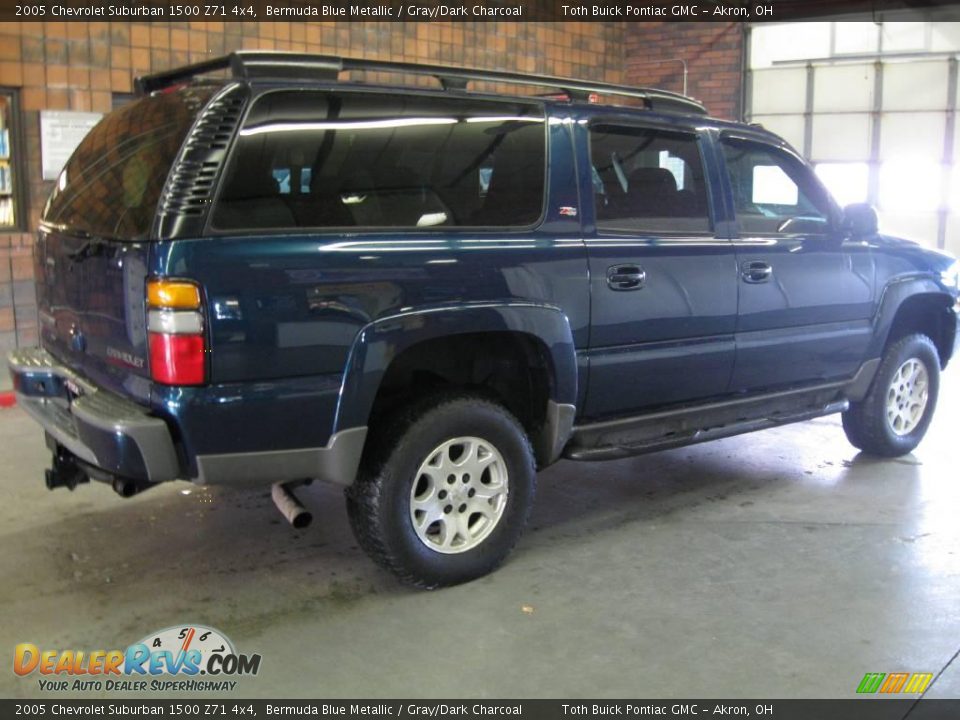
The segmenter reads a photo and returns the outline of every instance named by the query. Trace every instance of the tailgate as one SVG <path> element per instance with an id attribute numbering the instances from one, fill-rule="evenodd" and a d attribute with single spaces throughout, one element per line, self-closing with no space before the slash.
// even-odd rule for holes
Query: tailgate
<path id="1" fill-rule="evenodd" d="M 149 398 L 149 375 L 144 296 L 151 241 L 159 200 L 171 168 L 197 116 L 216 89 L 209 86 L 185 86 L 144 97 L 107 115 L 82 141 L 62 171 L 44 211 L 37 246 L 37 286 L 42 345 L 73 370 L 90 378 L 97 384 L 144 401 Z"/>
<path id="2" fill-rule="evenodd" d="M 38 272 L 37 277 L 38 308 L 41 319 L 41 344 L 73 370 L 110 389 L 144 399 L 149 396 L 144 299 L 148 244 L 114 242 L 75 237 L 60 233 L 42 230 L 39 235 L 37 247 Z"/>

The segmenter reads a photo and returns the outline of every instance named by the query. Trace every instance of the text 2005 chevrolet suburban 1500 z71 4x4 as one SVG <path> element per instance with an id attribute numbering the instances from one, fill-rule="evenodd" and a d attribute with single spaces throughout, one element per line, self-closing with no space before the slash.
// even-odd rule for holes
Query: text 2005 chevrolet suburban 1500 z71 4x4
<path id="1" fill-rule="evenodd" d="M 876 214 L 867 205 L 839 209 L 808 167 L 782 140 L 761 128 L 709 119 L 698 102 L 661 91 L 497 72 L 275 53 L 239 54 L 138 80 L 139 100 L 104 117 L 69 159 L 46 206 L 35 248 L 42 348 L 19 350 L 8 358 L 20 405 L 43 425 L 54 459 L 46 481 L 52 487 L 105 479 L 124 496 L 178 477 L 200 483 L 272 483 L 279 503 L 295 504 L 288 485 L 316 477 L 344 485 L 353 529 L 370 556 L 405 580 L 428 588 L 465 581 L 493 570 L 519 539 L 533 500 L 536 471 L 562 457 L 581 460 L 617 458 L 841 412 L 846 435 L 857 448 L 886 457 L 910 452 L 921 440 L 934 414 L 940 372 L 954 353 L 958 319 L 958 264 L 947 255 L 877 233 Z M 434 76 L 438 90 L 340 81 L 341 73 L 357 71 Z M 467 90 L 482 82 L 553 88 L 554 95 L 529 97 Z M 229 79 L 202 79 L 210 71 L 228 71 Z M 596 101 L 613 97 L 634 107 Z"/>

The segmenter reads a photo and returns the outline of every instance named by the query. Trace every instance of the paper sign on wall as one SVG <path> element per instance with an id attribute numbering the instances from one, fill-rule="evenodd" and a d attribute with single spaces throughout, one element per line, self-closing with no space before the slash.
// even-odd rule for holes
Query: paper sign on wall
<path id="1" fill-rule="evenodd" d="M 101 113 L 76 112 L 72 111 L 40 111 L 40 124 L 42 167 L 42 180 L 55 180 L 76 148 L 89 131 L 104 117 Z"/>

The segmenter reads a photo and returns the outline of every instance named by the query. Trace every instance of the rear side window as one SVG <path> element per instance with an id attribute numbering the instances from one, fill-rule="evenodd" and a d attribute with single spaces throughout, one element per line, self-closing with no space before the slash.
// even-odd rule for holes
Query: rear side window
<path id="1" fill-rule="evenodd" d="M 61 173 L 44 211 L 44 221 L 53 225 L 101 237 L 124 240 L 141 240 L 148 237 L 167 175 L 196 116 L 215 91 L 211 88 L 192 87 L 147 97 L 111 112 L 84 138 Z"/>
<path id="2" fill-rule="evenodd" d="M 461 98 L 439 98 L 333 91 L 281 91 L 264 95 L 252 108 L 239 135 L 213 215 L 213 226 L 220 230 L 277 229 L 332 227 L 412 229 L 458 226 L 530 226 L 541 217 L 544 199 L 546 136 L 542 106 L 534 104 L 486 102 Z"/>
<path id="3" fill-rule="evenodd" d="M 696 136 L 655 129 L 605 124 L 597 124 L 590 128 L 590 142 L 596 221 L 599 229 L 647 233 L 705 233 L 711 230 L 707 192 L 702 161 Z"/>

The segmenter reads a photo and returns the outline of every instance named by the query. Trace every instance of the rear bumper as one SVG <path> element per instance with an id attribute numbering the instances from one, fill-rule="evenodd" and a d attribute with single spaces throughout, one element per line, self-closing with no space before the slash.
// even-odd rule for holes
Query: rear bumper
<path id="1" fill-rule="evenodd" d="M 170 431 L 164 420 L 150 415 L 144 407 L 92 385 L 40 348 L 16 350 L 8 355 L 8 363 L 19 405 L 39 423 L 51 437 L 83 461 L 113 475 L 153 483 L 176 479 L 181 476 L 180 466 Z"/>
<path id="2" fill-rule="evenodd" d="M 307 416 L 290 414 L 284 423 L 284 413 L 263 406 L 262 398 L 246 396 L 247 403 L 216 403 L 205 397 L 199 408 L 188 406 L 190 422 L 175 414 L 169 421 L 150 414 L 148 409 L 94 385 L 58 361 L 41 347 L 13 351 L 7 359 L 19 405 L 43 427 L 49 436 L 85 463 L 114 476 L 152 483 L 182 478 L 205 484 L 248 484 L 318 478 L 345 485 L 351 484 L 358 468 L 368 428 L 354 427 L 329 436 L 325 445 L 278 449 L 261 447 L 253 452 L 246 451 L 250 442 L 239 431 L 246 426 L 264 434 L 263 417 L 289 433 L 291 423 L 303 424 Z M 213 427 L 215 436 L 227 442 L 222 450 L 190 450 L 198 439 L 212 440 L 208 437 L 190 437 L 201 433 L 203 424 Z M 200 410 L 225 406 L 244 406 L 246 410 L 226 416 L 205 414 Z M 181 467 L 171 428 L 176 428 L 184 457 Z M 223 396 L 228 398 L 238 392 L 234 387 Z"/>

